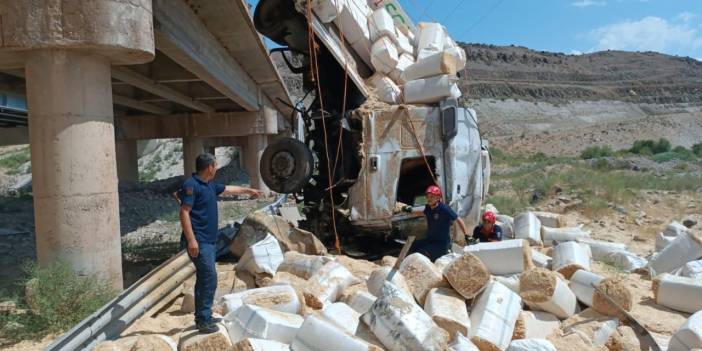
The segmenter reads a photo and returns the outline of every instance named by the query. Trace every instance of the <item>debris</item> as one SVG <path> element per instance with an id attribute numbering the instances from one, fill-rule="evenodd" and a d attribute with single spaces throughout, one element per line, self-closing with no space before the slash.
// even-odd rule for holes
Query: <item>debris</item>
<path id="1" fill-rule="evenodd" d="M 608 263 L 620 269 L 625 271 L 630 272 L 646 267 L 648 261 L 644 258 L 638 256 L 630 252 L 626 251 L 615 251 L 610 253 L 603 259 L 601 261 Z"/>
<path id="2" fill-rule="evenodd" d="M 538 211 L 534 211 L 533 213 L 539 220 L 542 226 L 553 228 L 561 228 L 567 226 L 567 220 L 565 216 L 560 214 L 548 212 Z"/>
<path id="3" fill-rule="evenodd" d="M 579 238 L 577 242 L 588 245 L 590 248 L 593 259 L 600 261 L 606 260 L 609 254 L 616 251 L 626 251 L 626 245 L 622 243 L 609 242 L 605 241 L 596 240 L 588 238 Z"/>
<path id="4" fill-rule="evenodd" d="M 552 269 L 564 275 L 568 280 L 572 275 L 577 269 L 591 270 L 591 252 L 589 246 L 575 242 L 565 242 L 555 246 L 552 264 Z"/>
<path id="5" fill-rule="evenodd" d="M 660 252 L 649 261 L 648 267 L 653 277 L 662 273 L 669 273 L 677 268 L 682 266 L 688 262 L 698 259 L 702 257 L 702 235 L 691 231 L 689 232 L 682 232 L 669 244 Z"/>
<path id="6" fill-rule="evenodd" d="M 271 234 L 267 234 L 265 238 L 250 246 L 245 250 L 236 267 L 245 270 L 254 275 L 265 273 L 273 276 L 276 272 L 279 266 L 283 261 L 283 253 L 277 240 Z"/>
<path id="7" fill-rule="evenodd" d="M 532 251 L 527 240 L 518 239 L 508 240 L 499 242 L 479 243 L 474 245 L 466 246 L 465 251 L 471 253 L 479 258 L 493 275 L 506 275 L 524 272 L 533 266 L 531 255 Z"/>
<path id="8" fill-rule="evenodd" d="M 290 351 L 290 346 L 286 344 L 275 341 L 253 338 L 246 338 L 234 344 L 231 351 Z"/>
<path id="9" fill-rule="evenodd" d="M 193 327 L 187 329 L 180 335 L 178 347 L 178 351 L 209 351 L 228 350 L 232 347 L 232 343 L 223 324 L 218 324 L 218 331 L 210 334 L 202 334 L 198 332 L 198 330 Z"/>
<path id="10" fill-rule="evenodd" d="M 319 317 L 334 325 L 336 327 L 351 335 L 356 334 L 360 319 L 360 314 L 345 303 L 341 302 L 337 302 L 327 306 L 319 313 Z"/>
<path id="11" fill-rule="evenodd" d="M 544 246 L 541 237 L 541 224 L 538 218 L 531 212 L 524 212 L 514 218 L 514 237 L 517 239 L 525 239 L 529 241 L 530 245 L 537 246 Z"/>
<path id="12" fill-rule="evenodd" d="M 413 297 L 389 282 L 384 282 L 380 295 L 369 311 L 362 316 L 363 320 L 388 350 L 392 351 L 411 350 L 434 350 L 438 351 L 447 349 L 449 337 L 448 333 L 439 327 L 415 302 Z"/>
<path id="13" fill-rule="evenodd" d="M 333 258 L 325 256 L 319 256 L 303 254 L 293 251 L 289 251 L 284 254 L 284 260 L 278 267 L 278 272 L 288 272 L 304 279 L 308 279 L 320 268 L 327 263 L 333 261 Z"/>
<path id="14" fill-rule="evenodd" d="M 380 351 L 383 350 L 366 342 L 338 328 L 333 324 L 325 320 L 314 315 L 308 315 L 305 319 L 297 334 L 292 342 L 292 349 L 302 351 L 324 351 L 329 350 L 331 346 L 334 350 L 344 351 Z"/>
<path id="15" fill-rule="evenodd" d="M 560 327 L 561 323 L 558 317 L 550 313 L 542 311 L 522 311 L 519 318 L 522 322 L 522 329 L 521 334 L 523 334 L 523 338 L 544 338 Z M 515 333 L 517 332 L 515 325 Z"/>
<path id="16" fill-rule="evenodd" d="M 291 285 L 272 285 L 267 287 L 252 289 L 236 293 L 222 296 L 221 301 L 224 305 L 224 312 L 226 316 L 244 305 L 253 305 L 270 309 L 281 312 L 290 313 L 299 313 L 301 306 L 297 293 Z"/>
<path id="17" fill-rule="evenodd" d="M 350 307 L 360 314 L 366 313 L 370 308 L 377 298 L 369 292 L 363 291 L 356 291 L 355 293 L 350 295 L 345 301 Z"/>
<path id="18" fill-rule="evenodd" d="M 447 285 L 440 270 L 424 255 L 420 253 L 414 253 L 409 255 L 401 262 L 399 271 L 405 279 L 415 299 L 420 305 L 424 305 L 425 298 L 428 292 L 435 288 Z"/>
<path id="19" fill-rule="evenodd" d="M 668 351 L 687 351 L 695 349 L 702 349 L 702 309 L 690 316 L 686 321 L 675 333 L 670 341 Z"/>
<path id="20" fill-rule="evenodd" d="M 273 215 L 263 211 L 256 211 L 249 215 L 245 218 L 238 233 L 235 237 L 230 247 L 231 252 L 237 257 L 241 257 L 247 248 L 257 242 L 265 238 L 268 233 L 272 234 L 279 242 L 284 252 L 291 251 L 315 255 L 322 255 L 326 254 L 326 249 L 315 235 L 307 231 L 297 228 L 282 217 Z"/>
<path id="21" fill-rule="evenodd" d="M 368 279 L 367 282 L 368 291 L 373 295 L 377 297 L 380 296 L 383 285 L 392 269 L 391 267 L 384 266 L 375 270 Z M 393 284 L 410 295 L 412 295 L 411 289 L 405 279 L 403 275 L 399 272 L 395 272 L 390 281 Z"/>
<path id="22" fill-rule="evenodd" d="M 258 338 L 276 341 L 287 344 L 291 343 L 303 322 L 304 318 L 296 314 L 281 312 L 253 305 L 244 304 L 235 311 L 228 314 L 224 317 L 224 323 L 229 335 L 229 339 L 233 342 L 237 342 L 245 338 Z"/>
<path id="23" fill-rule="evenodd" d="M 542 239 L 545 246 L 554 246 L 564 242 L 572 241 L 576 241 L 580 239 L 585 239 L 590 237 L 590 232 L 582 229 L 582 226 L 574 227 L 551 228 L 551 227 L 542 226 L 541 231 Z"/>
<path id="24" fill-rule="evenodd" d="M 426 301 L 424 305 L 424 309 L 428 315 L 432 318 L 437 325 L 449 333 L 449 335 L 454 336 L 456 332 L 468 337 L 471 326 L 466 304 L 462 296 L 457 293 L 453 290 L 448 288 L 435 288 L 430 290 L 426 297 Z"/>
<path id="25" fill-rule="evenodd" d="M 654 298 L 657 304 L 676 310 L 690 313 L 694 313 L 702 309 L 702 281 L 697 279 L 676 276 L 667 273 L 663 273 L 653 279 L 652 288 Z"/>
<path id="26" fill-rule="evenodd" d="M 545 339 L 522 339 L 518 340 L 515 340 L 510 343 L 506 351 L 556 351 L 555 346 L 549 341 Z"/>
<path id="27" fill-rule="evenodd" d="M 483 290 L 490 280 L 490 273 L 481 260 L 471 253 L 466 252 L 461 256 L 450 263 L 444 270 L 443 274 L 453 288 L 466 299 L 470 299 L 474 297 Z"/>
<path id="28" fill-rule="evenodd" d="M 361 281 L 350 272 L 345 267 L 338 263 L 333 261 L 326 264 L 321 268 L 310 278 L 303 294 L 307 305 L 315 309 L 321 309 L 327 304 L 335 302 L 339 297 L 343 290 L 352 285 L 361 283 Z"/>
<path id="29" fill-rule="evenodd" d="M 553 314 L 564 320 L 576 312 L 577 305 L 575 295 L 568 287 L 567 283 L 561 280 L 557 273 L 541 268 L 535 268 L 524 273 L 520 280 L 520 295 L 527 305 L 534 309 L 542 310 Z"/>
<path id="30" fill-rule="evenodd" d="M 481 350 L 506 350 L 511 340 L 513 333 L 515 324 L 522 306 L 520 297 L 499 282 L 490 282 L 483 293 L 475 301 L 471 311 L 470 317 L 472 329 L 470 335 L 471 341 Z"/>

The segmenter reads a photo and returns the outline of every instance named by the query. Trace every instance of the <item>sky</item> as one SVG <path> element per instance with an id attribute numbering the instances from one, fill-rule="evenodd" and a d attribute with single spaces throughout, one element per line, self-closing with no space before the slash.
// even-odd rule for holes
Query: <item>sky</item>
<path id="1" fill-rule="evenodd" d="M 532 49 L 577 54 L 610 49 L 633 51 L 655 51 L 673 55 L 694 57 L 702 62 L 702 0 L 399 0 L 403 8 L 414 21 L 436 21 L 447 27 L 452 37 L 458 41 L 499 45 L 519 45 Z M 249 0 L 254 6 L 258 0 Z"/>

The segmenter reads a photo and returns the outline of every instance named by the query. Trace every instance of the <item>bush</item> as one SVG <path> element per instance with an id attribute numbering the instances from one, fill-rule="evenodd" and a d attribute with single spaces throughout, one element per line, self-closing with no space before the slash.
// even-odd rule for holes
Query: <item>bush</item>
<path id="1" fill-rule="evenodd" d="M 594 145 L 596 146 L 591 146 L 587 148 L 581 153 L 580 158 L 585 159 L 591 159 L 596 158 L 607 157 L 612 156 L 613 152 L 610 146 L 606 145 L 600 146 Z"/>
<path id="2" fill-rule="evenodd" d="M 9 170 L 9 174 L 15 174 L 19 173 L 19 167 L 30 160 L 30 154 L 29 147 L 25 147 L 12 153 L 8 156 L 0 159 L 0 167 L 4 168 Z"/>
<path id="3" fill-rule="evenodd" d="M 691 148 L 691 150 L 696 156 L 701 157 L 702 157 L 702 143 L 695 143 Z"/>
<path id="4" fill-rule="evenodd" d="M 668 161 L 677 160 L 694 161 L 696 157 L 691 151 L 684 148 L 681 150 L 676 147 L 677 151 L 673 151 L 661 153 L 652 156 L 652 160 L 653 160 L 659 163 L 668 162 Z"/>
<path id="5" fill-rule="evenodd" d="M 671 144 L 666 138 L 661 138 L 657 141 L 651 140 L 637 140 L 633 143 L 632 147 L 629 151 L 634 154 L 645 155 L 652 155 L 670 151 L 671 149 Z"/>

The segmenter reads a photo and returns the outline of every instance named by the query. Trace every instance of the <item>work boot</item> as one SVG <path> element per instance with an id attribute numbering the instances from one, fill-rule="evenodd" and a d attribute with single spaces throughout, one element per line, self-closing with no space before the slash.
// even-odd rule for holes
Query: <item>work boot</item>
<path id="1" fill-rule="evenodd" d="M 216 323 L 212 321 L 207 321 L 209 322 L 196 322 L 196 326 L 199 332 L 203 334 L 209 334 L 217 332 L 219 329 Z"/>

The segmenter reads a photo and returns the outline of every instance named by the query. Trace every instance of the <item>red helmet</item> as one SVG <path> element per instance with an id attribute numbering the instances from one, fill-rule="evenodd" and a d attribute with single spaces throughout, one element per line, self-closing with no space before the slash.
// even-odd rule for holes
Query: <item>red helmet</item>
<path id="1" fill-rule="evenodd" d="M 487 211 L 483 214 L 482 219 L 485 222 L 491 223 L 495 223 L 496 221 L 496 217 L 494 213 L 490 211 Z"/>
<path id="2" fill-rule="evenodd" d="M 432 195 L 436 196 L 441 197 L 442 195 L 441 189 L 437 186 L 436 185 L 432 185 L 428 187 L 425 192 L 428 195 Z"/>

